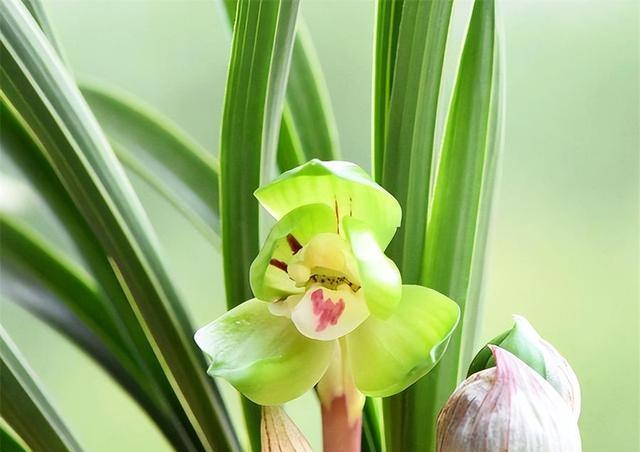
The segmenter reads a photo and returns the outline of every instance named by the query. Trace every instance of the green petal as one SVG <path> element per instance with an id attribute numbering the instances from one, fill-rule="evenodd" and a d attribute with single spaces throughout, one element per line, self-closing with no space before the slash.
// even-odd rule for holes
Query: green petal
<path id="1" fill-rule="evenodd" d="M 294 255 L 287 241 L 287 235 L 292 234 L 304 246 L 317 234 L 336 231 L 336 223 L 333 209 L 324 204 L 309 204 L 297 208 L 288 213 L 273 227 L 257 257 L 252 264 L 250 270 L 250 277 L 251 287 L 255 296 L 263 301 L 272 301 L 294 293 L 302 293 L 304 288 L 296 288 L 294 283 L 288 276 L 286 272 L 269 264 L 272 257 L 287 264 Z"/>
<path id="2" fill-rule="evenodd" d="M 400 301 L 402 289 L 402 282 L 399 270 L 393 261 L 389 259 L 378 245 L 371 231 L 365 223 L 355 218 L 347 217 L 343 219 L 344 231 L 351 245 L 352 250 L 357 262 L 362 288 L 370 312 L 379 317 L 386 318 L 392 313 Z"/>
<path id="3" fill-rule="evenodd" d="M 335 351 L 336 343 L 311 340 L 300 334 L 288 318 L 277 317 L 269 313 L 267 304 L 253 298 L 243 303 L 197 331 L 195 335 L 196 344 L 213 360 L 207 372 L 212 376 L 224 378 L 249 399 L 261 405 L 279 405 L 298 397 L 315 385 L 326 371 L 332 355 Z"/>
<path id="4" fill-rule="evenodd" d="M 312 203 L 322 203 L 336 210 L 338 217 L 352 216 L 365 222 L 372 230 L 380 247 L 384 249 L 389 243 L 401 221 L 401 209 L 394 197 L 373 181 L 365 171 L 353 163 L 340 161 L 322 161 L 315 159 L 292 170 L 286 172 L 269 184 L 257 190 L 255 195 L 265 209 L 277 219 L 299 206 Z"/>
<path id="5" fill-rule="evenodd" d="M 406 285 L 402 286 L 402 298 L 394 314 L 386 320 L 371 317 L 347 337 L 355 383 L 359 390 L 366 395 L 374 397 L 387 397 L 404 390 L 432 369 L 444 353 L 450 336 L 458 321 L 459 311 L 457 304 L 445 296 L 431 289 L 419 286 Z"/>

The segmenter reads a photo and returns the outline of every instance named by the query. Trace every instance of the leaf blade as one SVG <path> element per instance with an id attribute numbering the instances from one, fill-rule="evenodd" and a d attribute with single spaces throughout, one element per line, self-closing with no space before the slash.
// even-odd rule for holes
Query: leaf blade
<path id="1" fill-rule="evenodd" d="M 252 298 L 249 277 L 250 266 L 259 249 L 259 217 L 257 204 L 253 198 L 253 193 L 264 179 L 269 177 L 275 162 L 275 155 L 290 58 L 293 46 L 293 38 L 298 6 L 298 1 L 282 1 L 238 2 L 235 15 L 230 63 L 226 87 L 220 146 L 221 188 L 220 207 L 222 215 L 222 244 L 227 306 L 231 309 L 246 300 Z M 260 408 L 245 399 L 243 405 L 252 448 L 257 451 L 260 447 Z"/>
<path id="2" fill-rule="evenodd" d="M 84 96 L 122 163 L 143 179 L 159 194 L 172 204 L 211 243 L 219 247 L 218 173 L 219 169 L 218 161 L 180 130 L 158 114 L 122 93 L 94 85 L 82 84 L 81 89 Z"/>
<path id="3" fill-rule="evenodd" d="M 98 125 L 81 95 L 24 7 L 14 0 L 2 3 L 2 24 L 5 31 L 2 38 L 3 70 L 3 92 L 28 122 L 40 140 L 46 143 L 47 157 L 54 166 L 65 187 L 109 254 L 113 269 L 136 309 L 138 320 L 146 325 L 147 337 L 185 412 L 205 448 L 222 450 L 233 449 L 237 443 L 224 412 L 221 400 L 214 387 L 199 371 L 202 362 L 189 338 L 191 328 L 160 258 L 157 241 L 140 204 Z"/>
<path id="4" fill-rule="evenodd" d="M 22 439 L 35 451 L 70 452 L 82 450 L 80 446 L 42 391 L 38 382 L 4 329 L 0 326 L 0 378 L 2 389 L 0 393 L 0 413 Z"/>
<path id="5" fill-rule="evenodd" d="M 452 336 L 448 351 L 436 369 L 411 389 L 413 401 L 413 414 L 421 418 L 421 432 L 417 437 L 428 450 L 434 449 L 436 418 L 441 407 L 454 389 L 459 379 L 461 336 L 468 328 L 464 323 L 478 321 L 468 315 L 470 280 L 473 268 L 478 271 L 482 263 L 474 263 L 474 254 L 487 240 L 478 233 L 487 233 L 479 217 L 488 216 L 488 206 L 481 206 L 484 191 L 488 201 L 498 147 L 490 139 L 493 124 L 496 120 L 494 108 L 498 91 L 496 84 L 495 4 L 493 0 L 477 0 L 474 6 L 445 130 L 442 153 L 434 194 L 433 210 L 429 224 L 427 246 L 422 278 L 424 283 L 452 298 L 461 307 L 461 325 Z"/>
<path id="6" fill-rule="evenodd" d="M 108 314 L 102 323 L 102 330 L 93 330 L 93 333 L 104 333 L 110 335 L 96 347 L 95 341 L 85 342 L 89 338 L 81 332 L 88 326 L 73 322 L 69 325 L 69 316 L 64 314 L 80 309 L 86 309 L 88 305 L 76 303 L 67 296 L 53 296 L 52 288 L 60 288 L 59 281 L 50 279 L 56 274 L 43 267 L 37 269 L 34 265 L 43 260 L 39 258 L 27 262 L 22 258 L 27 252 L 19 248 L 12 254 L 4 253 L 2 257 L 9 264 L 9 269 L 17 264 L 22 270 L 20 274 L 14 275 L 18 284 L 27 277 L 27 283 L 34 283 L 39 280 L 43 290 L 38 292 L 34 284 L 15 299 L 36 314 L 54 322 L 68 336 L 77 342 L 79 333 L 85 341 L 81 343 L 90 352 L 104 351 L 110 344 L 117 343 L 129 345 L 132 358 L 144 374 L 140 381 L 152 381 L 155 394 L 151 394 L 157 406 L 155 410 L 177 414 L 182 425 L 175 425 L 171 428 L 160 427 L 172 443 L 179 441 L 180 447 L 192 450 L 198 441 L 153 352 L 140 325 L 113 272 L 104 250 L 49 165 L 31 133 L 7 107 L 4 98 L 0 105 L 0 111 L 3 128 L 0 138 L 2 153 L 14 163 L 24 179 L 28 182 L 58 223 L 63 227 L 87 269 L 100 287 L 100 294 L 95 301 L 104 302 L 104 312 Z M 104 354 L 94 354 L 93 358 L 99 360 L 104 367 L 112 369 L 113 359 L 103 363 Z M 87 312 L 79 317 L 99 319 L 100 313 Z M 56 302 L 58 306 L 44 305 L 43 297 L 48 297 L 48 301 Z M 105 328 L 112 323 L 116 329 Z M 31 248 L 38 248 L 37 244 L 31 243 Z M 10 284 L 13 280 L 5 278 L 6 283 Z M 128 368 L 136 375 L 135 369 Z M 158 419 L 151 413 L 152 419 Z"/>

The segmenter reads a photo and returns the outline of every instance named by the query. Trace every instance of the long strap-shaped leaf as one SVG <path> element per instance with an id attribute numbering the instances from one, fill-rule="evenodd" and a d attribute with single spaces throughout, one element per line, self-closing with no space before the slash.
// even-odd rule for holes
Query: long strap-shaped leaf
<path id="1" fill-rule="evenodd" d="M 8 425 L 5 420 L 0 418 L 0 449 L 4 452 L 28 452 L 28 446 L 24 442 Z"/>
<path id="2" fill-rule="evenodd" d="M 119 350 L 119 344 L 114 344 L 115 326 L 109 325 L 109 315 L 101 309 L 105 303 L 100 292 L 96 290 L 97 284 L 91 277 L 43 242 L 34 232 L 0 214 L 0 229 L 2 233 L 2 251 L 0 258 L 3 270 L 0 281 L 1 292 L 11 301 L 16 302 L 47 322 L 50 326 L 59 330 L 75 343 L 108 372 L 140 405 L 158 425 L 162 432 L 176 448 L 184 449 L 190 440 L 182 429 L 178 419 L 166 404 L 157 402 L 158 395 L 154 387 L 154 381 L 150 380 L 131 358 L 127 350 Z"/>
<path id="3" fill-rule="evenodd" d="M 47 154 L 70 194 L 110 256 L 113 267 L 145 327 L 156 354 L 205 449 L 225 450 L 233 447 L 235 440 L 223 412 L 220 399 L 206 380 L 190 338 L 190 327 L 176 294 L 160 258 L 154 233 L 128 181 L 84 100 L 26 9 L 16 0 L 2 1 L 2 82 L 4 94 L 29 124 L 40 141 L 44 143 Z"/>
<path id="4" fill-rule="evenodd" d="M 374 177 L 377 182 L 382 182 L 385 145 L 389 116 L 389 111 L 398 43 L 398 36 L 401 22 L 404 0 L 377 0 L 376 7 L 375 52 L 373 78 L 373 103 L 372 107 L 373 115 L 373 143 L 372 164 Z"/>
<path id="5" fill-rule="evenodd" d="M 129 350 L 118 337 L 112 333 L 118 329 L 112 323 L 110 314 L 104 309 L 106 303 L 94 280 L 82 270 L 75 266 L 64 257 L 46 244 L 32 232 L 12 220 L 4 214 L 0 212 L 0 229 L 2 233 L 2 254 L 0 258 L 5 270 L 10 269 L 14 272 L 24 274 L 32 283 L 36 281 L 49 292 L 65 298 L 65 305 L 89 330 L 94 331 L 109 348 L 115 351 L 119 361 L 134 372 L 137 367 L 131 362 L 132 358 Z M 8 288 L 4 286 L 14 283 L 3 276 L 3 292 Z M 19 278 L 11 278 L 14 282 Z"/>
<path id="6" fill-rule="evenodd" d="M 428 213 L 431 167 L 434 144 L 434 135 L 443 61 L 453 1 L 448 0 L 430 1 L 406 2 L 402 10 L 393 75 L 393 85 L 386 119 L 378 128 L 386 128 L 386 135 L 383 158 L 382 185 L 393 194 L 400 203 L 403 211 L 403 223 L 386 251 L 398 266 L 405 283 L 414 284 L 420 280 Z"/>
<path id="7" fill-rule="evenodd" d="M 151 417 L 158 422 L 163 433 L 177 448 L 191 450 L 200 448 L 198 439 L 146 337 L 145 333 L 113 272 L 107 256 L 93 233 L 27 131 L 2 102 L 0 106 L 1 119 L 3 126 L 0 143 L 3 154 L 11 159 L 23 177 L 42 199 L 43 203 L 60 223 L 94 278 L 100 293 L 95 301 L 104 304 L 96 306 L 91 303 L 83 303 L 65 296 L 48 296 L 47 302 L 58 301 L 65 306 L 51 306 L 46 310 L 41 309 L 43 302 L 37 303 L 36 298 L 52 294 L 52 289 L 65 287 L 54 277 L 55 273 L 36 267 L 36 263 L 48 260 L 46 256 L 39 256 L 26 262 L 22 257 L 34 252 L 37 247 L 30 246 L 30 240 L 18 240 L 11 243 L 16 248 L 14 253 L 3 253 L 3 260 L 12 266 L 22 266 L 24 271 L 13 276 L 18 284 L 34 293 L 23 293 L 24 297 L 10 297 L 38 315 L 69 311 L 78 313 L 79 318 L 97 319 L 100 329 L 90 329 L 101 340 L 101 345 L 125 363 L 137 364 L 138 369 L 127 366 L 130 377 L 151 389 L 148 394 L 132 393 L 135 399 L 151 398 L 154 402 L 154 409 L 148 410 Z M 73 340 L 77 340 L 79 325 L 56 322 L 58 326 Z M 49 288 L 47 293 L 40 292 L 29 281 L 41 280 L 40 286 Z M 113 369 L 111 363 L 102 361 L 102 355 L 93 355 L 106 369 Z M 95 350 L 94 343 L 81 343 L 89 353 Z M 164 419 L 178 417 L 178 421 L 168 426 Z M 123 357 L 121 353 L 122 348 L 128 348 L 130 355 Z M 136 388 L 132 385 L 128 385 L 124 388 L 131 391 Z M 161 419 L 156 416 L 157 411 L 165 414 Z M 123 344 L 121 348 L 112 348 L 114 344 Z M 100 316 L 107 314 L 103 321 L 99 322 Z M 84 327 L 93 327 L 91 322 Z M 81 313 L 79 309 L 87 310 Z"/>
<path id="8" fill-rule="evenodd" d="M 314 158 L 318 158 L 322 160 L 337 160 L 340 154 L 336 127 L 321 69 L 307 28 L 302 20 L 298 24 L 291 62 L 291 68 L 287 86 L 286 99 L 283 115 L 278 146 L 278 156 L 279 170 L 284 171 L 290 169 Z M 298 156 L 297 161 L 285 162 L 286 156 Z"/>
<path id="9" fill-rule="evenodd" d="M 226 89 L 220 146 L 222 237 L 227 304 L 230 309 L 252 297 L 249 281 L 249 268 L 258 251 L 259 243 L 259 210 L 253 193 L 275 165 L 275 153 L 291 53 L 298 6 L 298 2 L 289 0 L 275 1 L 271 0 L 263 1 L 243 0 L 238 3 L 234 24 L 231 56 Z M 260 432 L 259 427 L 260 409 L 245 400 L 245 412 L 252 446 L 254 450 L 259 450 Z"/>
<path id="10" fill-rule="evenodd" d="M 497 149 L 492 139 L 492 134 L 497 92 L 495 81 L 495 13 L 493 0 L 476 0 L 463 51 L 445 130 L 441 159 L 437 176 L 432 212 L 428 228 L 423 283 L 445 294 L 457 302 L 461 308 L 461 324 L 453 334 L 446 354 L 434 370 L 402 395 L 404 421 L 406 426 L 402 433 L 402 450 L 411 451 L 435 450 L 435 428 L 438 412 L 457 384 L 459 368 L 461 335 L 466 321 L 477 321 L 466 316 L 468 304 L 478 302 L 467 298 L 474 251 L 485 238 L 478 236 L 482 192 L 493 182 L 486 177 L 493 174 L 492 166 Z"/>
<path id="11" fill-rule="evenodd" d="M 301 17 L 298 21 L 284 107 L 282 115 L 277 152 L 278 169 L 283 172 L 314 158 L 325 160 L 336 160 L 340 158 L 340 153 L 336 126 L 324 77 L 319 64 L 318 59 L 306 26 Z M 224 0 L 223 4 L 229 21 L 233 26 L 237 5 L 243 0 Z"/>
<path id="12" fill-rule="evenodd" d="M 157 192 L 173 205 L 212 244 L 219 247 L 218 180 L 218 160 L 203 149 L 183 132 L 149 109 L 121 93 L 92 85 L 83 85 L 82 92 L 122 164 L 143 179 Z"/>
<path id="13" fill-rule="evenodd" d="M 81 91 L 112 145 L 121 163 L 141 178 L 153 189 L 173 206 L 212 244 L 219 247 L 218 180 L 218 162 L 183 132 L 159 115 L 124 94 L 86 83 Z M 62 49 L 44 11 L 44 6 L 40 0 L 22 0 L 58 54 L 62 57 Z"/>
<path id="14" fill-rule="evenodd" d="M 0 385 L 2 389 L 0 393 L 0 414 L 34 452 L 59 452 L 78 451 L 82 450 L 56 411 L 43 393 L 32 372 L 28 367 L 4 329 L 0 325 Z"/>
<path id="15" fill-rule="evenodd" d="M 381 184 L 397 198 L 403 208 L 403 222 L 387 251 L 400 269 L 405 283 L 420 283 L 428 214 L 431 172 L 437 109 L 444 56 L 453 1 L 443 1 L 393 2 L 379 5 L 376 56 L 376 85 L 374 137 L 384 138 L 384 146 L 374 142 L 374 168 L 380 168 Z M 386 440 L 391 450 L 405 450 L 405 431 L 408 426 L 404 394 L 384 400 Z"/>

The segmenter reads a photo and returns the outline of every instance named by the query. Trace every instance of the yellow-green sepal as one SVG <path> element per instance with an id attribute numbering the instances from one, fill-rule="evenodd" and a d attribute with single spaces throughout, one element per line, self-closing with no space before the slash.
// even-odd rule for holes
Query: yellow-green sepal
<path id="1" fill-rule="evenodd" d="M 387 318 L 392 314 L 400 301 L 402 290 L 402 281 L 400 273 L 394 262 L 386 256 L 376 241 L 373 233 L 366 223 L 353 217 L 346 217 L 342 220 L 345 234 L 350 243 L 352 251 L 357 263 L 361 285 L 368 308 L 372 314 L 381 318 Z"/>
<path id="2" fill-rule="evenodd" d="M 333 211 L 328 205 L 315 203 L 298 207 L 285 215 L 274 225 L 258 255 L 253 262 L 250 268 L 250 283 L 254 296 L 263 301 L 273 301 L 295 293 L 301 293 L 303 289 L 296 288 L 295 283 L 290 279 L 286 271 L 269 264 L 272 259 L 288 264 L 295 253 L 288 241 L 287 237 L 290 233 L 300 245 L 304 246 L 317 234 L 329 232 L 336 232 L 337 225 Z"/>
<path id="3" fill-rule="evenodd" d="M 363 394 L 373 397 L 387 397 L 402 391 L 426 374 L 433 368 L 445 352 L 450 336 L 459 321 L 459 306 L 447 297 L 431 289 L 420 286 L 404 285 L 400 302 L 392 316 L 384 320 L 372 316 L 353 332 L 347 336 L 347 341 L 355 384 Z"/>
<path id="4" fill-rule="evenodd" d="M 274 316 L 268 310 L 268 304 L 255 299 L 243 303 L 197 331 L 194 338 L 198 345 L 212 360 L 208 372 L 211 376 L 224 378 L 245 396 L 256 403 L 263 405 L 279 405 L 298 397 L 315 385 L 326 371 L 332 355 L 336 349 L 336 342 L 315 341 L 300 334 L 288 318 Z"/>
<path id="5" fill-rule="evenodd" d="M 365 171 L 353 163 L 341 161 L 322 161 L 315 159 L 286 172 L 269 184 L 256 190 L 255 195 L 263 207 L 277 219 L 282 217 L 299 206 L 314 203 L 322 203 L 332 208 L 339 219 L 349 216 L 362 220 L 370 227 L 380 247 L 384 249 L 389 243 L 401 221 L 401 207 L 394 197 L 371 179 Z"/>

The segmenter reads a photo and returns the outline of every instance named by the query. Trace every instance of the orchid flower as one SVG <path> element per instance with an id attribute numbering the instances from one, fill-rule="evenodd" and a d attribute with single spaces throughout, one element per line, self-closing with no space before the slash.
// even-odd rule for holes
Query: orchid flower
<path id="1" fill-rule="evenodd" d="M 400 392 L 427 373 L 441 357 L 459 317 L 459 308 L 451 299 L 431 289 L 414 285 L 403 285 L 398 267 L 383 253 L 401 222 L 401 209 L 394 197 L 370 179 L 367 173 L 356 165 L 348 162 L 313 160 L 288 172 L 256 191 L 255 195 L 263 207 L 277 220 L 250 269 L 250 282 L 255 298 L 243 303 L 197 331 L 195 341 L 211 359 L 209 375 L 224 378 L 246 397 L 261 405 L 279 405 L 298 397 L 316 385 L 323 402 L 344 395 L 348 400 L 349 419 L 355 418 L 362 409 L 363 396 L 385 397 Z"/>

